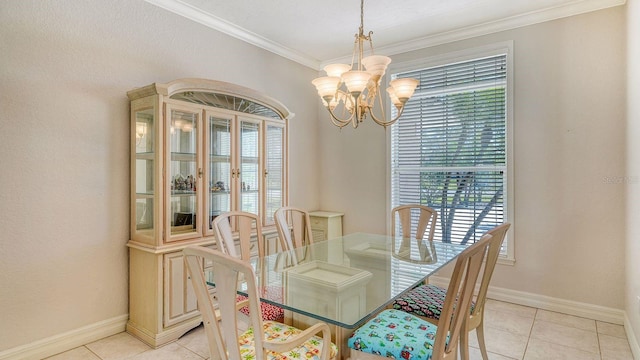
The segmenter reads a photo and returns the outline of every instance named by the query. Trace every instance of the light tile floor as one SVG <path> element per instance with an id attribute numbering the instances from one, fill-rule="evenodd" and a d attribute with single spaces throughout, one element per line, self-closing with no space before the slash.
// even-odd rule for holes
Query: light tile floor
<path id="1" fill-rule="evenodd" d="M 490 360 L 536 360 L 540 359 L 549 360 L 561 359 L 574 360 L 634 360 L 632 355 L 623 326 L 578 317 L 494 300 L 488 300 L 485 309 L 485 334 Z M 49 358 L 49 360 L 148 360 L 170 360 L 174 359 L 197 360 L 209 359 L 208 347 L 202 326 L 191 331 L 175 342 L 154 350 L 127 333 L 120 333 Z M 474 331 L 470 335 L 470 360 L 482 359 Z"/>

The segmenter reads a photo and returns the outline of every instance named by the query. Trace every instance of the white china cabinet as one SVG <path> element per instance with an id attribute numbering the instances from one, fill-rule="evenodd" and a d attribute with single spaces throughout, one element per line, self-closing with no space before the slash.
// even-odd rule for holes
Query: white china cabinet
<path id="1" fill-rule="evenodd" d="M 252 90 L 228 83 L 199 79 L 182 79 L 165 84 L 154 84 L 127 92 L 131 105 L 131 192 L 130 266 L 129 317 L 126 330 L 154 347 L 173 341 L 200 323 L 201 319 L 180 250 L 193 244 L 216 247 L 211 221 L 221 213 L 235 209 L 260 214 L 267 245 L 277 237 L 273 216 L 276 209 L 287 204 L 287 124 L 293 114 L 278 101 Z"/>

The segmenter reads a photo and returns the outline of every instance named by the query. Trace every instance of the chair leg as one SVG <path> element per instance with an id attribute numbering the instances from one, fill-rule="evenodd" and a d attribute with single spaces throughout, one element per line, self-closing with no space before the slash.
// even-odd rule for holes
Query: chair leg
<path id="1" fill-rule="evenodd" d="M 483 360 L 488 360 L 488 356 L 486 348 L 484 333 L 483 320 L 482 318 L 476 330 L 479 346 L 482 356 Z"/>
<path id="2" fill-rule="evenodd" d="M 293 323 L 292 312 L 289 310 L 284 310 L 284 318 L 283 323 L 290 326 L 294 324 Z"/>
<path id="3" fill-rule="evenodd" d="M 460 336 L 459 344 L 460 352 L 460 359 L 463 360 L 469 360 L 469 331 L 464 328 L 463 328 L 461 333 Z"/>

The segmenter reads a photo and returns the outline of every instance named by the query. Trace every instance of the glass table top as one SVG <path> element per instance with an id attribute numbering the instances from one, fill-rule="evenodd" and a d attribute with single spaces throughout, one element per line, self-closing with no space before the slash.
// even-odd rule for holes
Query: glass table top
<path id="1" fill-rule="evenodd" d="M 395 297 L 420 283 L 457 257 L 467 247 L 455 244 L 394 238 L 384 235 L 356 233 L 320 242 L 293 250 L 269 255 L 262 259 L 251 259 L 257 277 L 261 300 L 294 312 L 349 329 L 362 325 L 369 317 L 387 306 Z M 238 292 L 246 295 L 244 284 L 240 284 Z M 209 274 L 211 280 L 210 285 L 214 283 L 214 274 Z"/>

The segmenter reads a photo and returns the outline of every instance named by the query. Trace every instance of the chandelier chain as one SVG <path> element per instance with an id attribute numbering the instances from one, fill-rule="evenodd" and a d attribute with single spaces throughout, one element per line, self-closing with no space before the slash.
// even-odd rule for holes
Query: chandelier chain
<path id="1" fill-rule="evenodd" d="M 364 29 L 363 25 L 364 21 L 364 0 L 361 0 L 360 24 L 360 34 L 363 34 Z"/>

